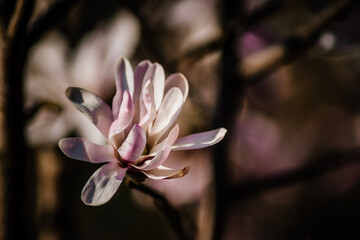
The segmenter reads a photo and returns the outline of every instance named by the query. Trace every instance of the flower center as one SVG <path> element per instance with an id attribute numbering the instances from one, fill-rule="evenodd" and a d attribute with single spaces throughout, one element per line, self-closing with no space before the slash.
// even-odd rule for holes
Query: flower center
<path id="1" fill-rule="evenodd" d="M 150 151 L 150 148 L 147 143 L 144 148 L 143 153 L 140 155 L 144 156 L 142 155 L 148 155 Z"/>

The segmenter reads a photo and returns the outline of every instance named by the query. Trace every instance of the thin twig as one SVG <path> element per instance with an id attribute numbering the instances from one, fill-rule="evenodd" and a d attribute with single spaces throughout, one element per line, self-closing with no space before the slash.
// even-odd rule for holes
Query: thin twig
<path id="1" fill-rule="evenodd" d="M 141 192 L 152 197 L 154 201 L 155 206 L 163 213 L 168 220 L 171 225 L 180 238 L 181 239 L 188 240 L 195 239 L 192 237 L 185 231 L 184 226 L 179 213 L 167 200 L 166 198 L 151 188 L 143 184 L 137 182 L 128 177 L 127 176 L 126 181 L 127 186 L 128 186 Z"/>
<path id="2" fill-rule="evenodd" d="M 222 36 L 220 36 L 200 46 L 190 50 L 174 60 L 170 61 L 169 65 L 177 69 L 181 68 L 185 68 L 192 65 L 197 61 L 201 59 L 205 56 L 221 49 L 223 42 Z M 272 0 L 274 1 L 269 1 L 263 4 L 257 8 L 249 14 L 240 16 L 239 23 L 242 29 L 248 28 L 262 20 L 280 9 L 283 5 L 283 0 Z"/>
<path id="3" fill-rule="evenodd" d="M 177 69 L 184 68 L 190 66 L 205 56 L 214 52 L 220 50 L 220 49 L 222 45 L 222 40 L 220 37 L 216 39 L 214 39 L 205 44 L 194 49 L 192 49 L 185 53 L 180 57 L 171 61 L 170 61 L 169 65 L 170 65 Z"/>
<path id="4" fill-rule="evenodd" d="M 244 27 L 248 28 L 255 24 L 256 24 L 275 12 L 281 9 L 284 5 L 284 0 L 272 0 L 264 3 L 260 6 L 253 10 L 250 14 L 246 15 L 242 14 L 244 15 L 239 16 L 239 21 Z"/>
<path id="5" fill-rule="evenodd" d="M 26 10 L 27 3 L 26 5 L 26 0 L 18 0 L 16 3 L 14 12 L 11 18 L 6 32 L 7 38 L 12 39 L 13 39 L 21 27 L 20 25 L 23 24 L 22 19 L 23 17 L 24 19 L 24 14 L 27 9 Z"/>
<path id="6" fill-rule="evenodd" d="M 315 43 L 318 35 L 325 26 L 326 26 L 347 7 L 354 1 L 350 0 L 344 0 L 342 1 L 338 1 L 334 4 L 329 6 L 316 16 L 312 18 L 309 22 L 303 25 L 293 34 L 288 37 L 281 43 L 275 44 L 257 52 L 243 59 L 241 63 L 239 63 L 239 68 L 243 75 L 247 78 L 247 82 L 250 83 L 257 79 L 257 77 L 266 72 L 279 66 L 281 63 L 292 60 L 299 55 L 303 53 Z"/>
<path id="7" fill-rule="evenodd" d="M 50 109 L 58 113 L 62 111 L 62 107 L 58 104 L 55 102 L 49 101 L 45 101 L 45 100 L 43 101 L 37 101 L 30 105 L 30 104 L 25 106 L 24 109 L 24 117 L 26 121 L 27 121 L 35 117 L 39 112 L 41 110 L 44 108 Z"/>
<path id="8" fill-rule="evenodd" d="M 273 175 L 264 177 L 259 179 L 253 179 L 243 182 L 239 185 L 232 188 L 228 193 L 232 201 L 236 201 L 242 198 L 246 198 L 254 195 L 263 193 L 267 191 L 272 190 L 293 184 L 302 181 L 309 181 L 313 179 L 321 176 L 332 171 L 335 171 L 343 167 L 345 167 L 351 164 L 355 164 L 360 163 L 360 150 L 357 149 L 350 152 L 344 153 L 336 153 L 326 157 L 318 158 L 314 159 L 310 159 L 309 163 L 303 166 L 296 169 Z"/>

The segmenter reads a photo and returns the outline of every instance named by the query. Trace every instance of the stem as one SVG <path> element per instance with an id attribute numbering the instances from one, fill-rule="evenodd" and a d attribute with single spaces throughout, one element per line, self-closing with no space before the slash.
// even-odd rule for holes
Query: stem
<path id="1" fill-rule="evenodd" d="M 141 183 L 139 183 L 134 180 L 130 177 L 127 176 L 125 181 L 126 181 L 127 186 L 128 186 L 141 192 L 152 197 L 154 201 L 155 206 L 161 211 L 168 220 L 171 225 L 176 233 L 180 238 L 180 239 L 189 240 L 194 239 L 194 238 L 188 235 L 184 228 L 181 217 L 178 211 L 168 202 L 166 198 L 151 188 Z"/>

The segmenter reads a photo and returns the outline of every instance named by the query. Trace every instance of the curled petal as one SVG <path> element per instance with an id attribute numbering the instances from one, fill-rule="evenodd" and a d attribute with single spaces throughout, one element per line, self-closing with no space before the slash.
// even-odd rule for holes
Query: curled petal
<path id="1" fill-rule="evenodd" d="M 177 123 L 176 126 L 171 130 L 166 138 L 160 143 L 151 148 L 150 153 L 150 155 L 154 155 L 159 152 L 163 150 L 164 148 L 171 147 L 177 139 L 179 134 L 179 126 Z"/>
<path id="2" fill-rule="evenodd" d="M 80 111 L 98 128 L 105 137 L 107 137 L 109 132 L 110 127 L 113 121 L 113 116 L 110 108 L 101 98 L 90 92 L 86 90 L 81 88 L 77 88 L 69 87 L 66 91 L 66 95 L 69 100 L 73 103 L 76 108 Z"/>
<path id="3" fill-rule="evenodd" d="M 187 174 L 190 168 L 190 166 L 189 165 L 185 167 L 182 169 L 172 169 L 161 165 L 157 168 L 150 171 L 142 171 L 147 177 L 153 179 L 158 180 L 165 179 L 180 178 Z"/>
<path id="4" fill-rule="evenodd" d="M 171 150 L 171 146 L 173 145 L 177 138 L 179 133 L 179 127 L 177 124 L 170 132 L 167 137 L 167 138 L 162 141 L 162 142 L 152 148 L 150 152 L 150 155 L 146 156 L 143 157 L 148 160 L 143 161 L 141 165 L 135 166 L 134 167 L 140 170 L 146 171 L 154 169 L 158 167 L 164 162 L 165 162 L 169 155 Z M 154 155 L 153 159 L 150 157 Z M 140 159 L 139 162 L 141 161 Z"/>
<path id="5" fill-rule="evenodd" d="M 166 95 L 158 111 L 157 115 L 153 124 L 149 132 L 149 144 L 155 144 L 164 132 L 169 129 L 179 114 L 182 108 L 183 104 L 183 96 L 181 90 L 178 88 L 172 88 Z"/>
<path id="6" fill-rule="evenodd" d="M 137 66 L 134 73 L 134 91 L 133 100 L 135 107 L 135 112 L 133 122 L 136 123 L 140 122 L 140 116 L 141 106 L 143 106 L 141 93 L 144 85 L 144 80 L 146 84 L 146 80 L 144 78 L 146 72 L 151 65 L 152 64 L 149 60 L 145 60 L 141 62 L 137 65 Z"/>
<path id="7" fill-rule="evenodd" d="M 164 161 L 165 162 L 169 155 L 171 151 L 171 147 L 177 138 L 179 133 L 179 128 L 177 124 L 170 132 L 168 136 L 164 141 L 157 145 L 155 149 L 150 152 L 150 155 L 146 156 L 143 157 L 148 160 L 143 161 L 141 165 L 135 166 L 134 167 L 140 170 L 146 171 L 154 169 L 161 165 Z M 150 157 L 154 155 L 153 159 Z"/>
<path id="8" fill-rule="evenodd" d="M 169 148 L 167 148 L 157 153 L 154 157 L 150 156 L 143 157 L 138 161 L 143 161 L 143 163 L 142 164 L 138 166 L 136 165 L 131 165 L 135 168 L 140 170 L 145 171 L 151 170 L 155 168 L 161 164 L 161 162 L 164 162 L 167 158 L 170 153 L 171 149 Z M 145 158 L 145 162 L 144 160 Z"/>
<path id="9" fill-rule="evenodd" d="M 112 107 L 114 119 L 118 117 L 120 106 L 123 100 L 123 95 L 124 91 L 128 90 L 131 96 L 133 95 L 134 91 L 134 80 L 133 71 L 131 66 L 129 62 L 126 58 L 121 57 L 116 61 L 115 66 L 115 77 L 116 89 L 116 93 L 113 99 Z"/>
<path id="10" fill-rule="evenodd" d="M 134 114 L 134 105 L 131 98 L 130 94 L 128 90 L 127 89 L 124 93 L 123 98 L 118 116 L 117 118 L 111 125 L 108 138 L 113 145 L 117 148 L 118 148 L 124 139 L 123 140 L 124 135 L 123 131 L 131 124 Z"/>
<path id="11" fill-rule="evenodd" d="M 147 70 L 144 77 L 144 81 L 150 80 L 152 83 L 154 87 L 154 94 L 156 110 L 158 110 L 162 101 L 164 94 L 165 77 L 165 73 L 163 68 L 160 64 L 156 63 L 153 63 Z"/>
<path id="12" fill-rule="evenodd" d="M 174 144 L 171 149 L 174 151 L 175 150 L 183 150 L 198 149 L 203 148 L 214 145 L 215 144 L 222 140 L 225 135 L 227 131 L 227 130 L 223 128 L 219 128 L 214 130 L 195 134 L 189 135 L 185 137 L 178 139 Z"/>
<path id="13" fill-rule="evenodd" d="M 181 91 L 183 95 L 183 102 L 185 102 L 188 95 L 189 89 L 189 85 L 187 80 L 183 74 L 179 73 L 174 73 L 176 74 L 170 74 L 172 75 L 168 76 L 165 82 L 165 91 L 164 89 L 165 94 L 171 89 L 175 87 L 179 88 Z"/>
<path id="14" fill-rule="evenodd" d="M 132 163 L 135 163 L 136 161 L 141 155 L 144 150 L 146 143 L 146 134 L 142 128 L 138 125 L 137 124 L 133 126 L 127 137 L 121 146 L 118 150 L 119 153 L 122 159 Z"/>
<path id="15" fill-rule="evenodd" d="M 81 138 L 64 138 L 59 141 L 59 147 L 65 155 L 71 158 L 78 160 L 85 161 L 93 163 L 116 162 L 118 161 L 114 153 L 113 147 L 109 146 L 95 144 L 87 141 Z"/>
<path id="16" fill-rule="evenodd" d="M 149 125 L 154 119 L 156 115 L 156 111 L 154 97 L 154 90 L 153 85 L 149 79 L 144 86 L 142 93 L 140 105 L 140 119 L 139 123 L 143 128 L 146 131 Z"/>
<path id="17" fill-rule="evenodd" d="M 96 171 L 94 173 L 89 179 L 83 189 L 81 194 L 81 198 L 84 203 L 88 205 L 94 206 L 98 206 L 103 204 L 109 201 L 110 199 L 115 193 L 119 187 L 125 175 L 127 168 L 122 168 L 116 163 L 107 163 L 101 167 Z"/>
<path id="18" fill-rule="evenodd" d="M 137 65 L 137 66 L 134 73 L 134 91 L 133 100 L 135 105 L 139 104 L 139 100 L 142 88 L 144 84 L 143 83 L 143 82 L 148 80 L 149 79 L 144 80 L 144 75 L 145 77 L 146 72 L 151 65 L 151 63 L 149 60 L 145 60 L 141 62 Z"/>

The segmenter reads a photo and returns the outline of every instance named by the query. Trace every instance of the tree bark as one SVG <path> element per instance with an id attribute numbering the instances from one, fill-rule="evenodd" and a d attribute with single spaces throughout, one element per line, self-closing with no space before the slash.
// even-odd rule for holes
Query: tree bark
<path id="1" fill-rule="evenodd" d="M 1 155 L 2 187 L 4 195 L 2 208 L 5 210 L 2 212 L 3 234 L 3 239 L 35 239 L 32 214 L 33 196 L 29 190 L 33 185 L 31 181 L 33 176 L 29 175 L 32 164 L 30 160 L 24 138 L 23 94 L 23 73 L 27 51 L 24 51 L 24 43 L 23 41 L 27 24 L 32 12 L 34 1 L 19 0 L 15 4 L 14 11 L 8 25 L 4 30 L 1 35 L 0 83 L 1 87 L 0 106 L 2 117 L 1 126 Z"/>

